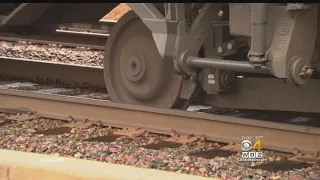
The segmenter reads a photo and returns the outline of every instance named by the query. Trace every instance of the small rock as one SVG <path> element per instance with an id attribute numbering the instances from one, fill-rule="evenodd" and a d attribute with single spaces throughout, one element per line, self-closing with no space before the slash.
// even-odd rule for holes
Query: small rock
<path id="1" fill-rule="evenodd" d="M 215 166 L 219 164 L 213 159 L 211 159 L 209 163 L 210 165 Z"/>
<path id="2" fill-rule="evenodd" d="M 204 168 L 200 168 L 199 171 L 199 172 L 204 173 L 208 170 L 207 169 L 203 167 Z"/>
<path id="3" fill-rule="evenodd" d="M 190 161 L 190 157 L 188 156 L 184 156 L 183 159 L 185 162 L 189 162 Z"/>
<path id="4" fill-rule="evenodd" d="M 34 152 L 35 148 L 33 147 L 29 147 L 27 150 L 27 152 Z"/>
<path id="5" fill-rule="evenodd" d="M 74 156 L 76 159 L 80 159 L 82 156 L 82 154 L 81 153 L 78 153 L 74 154 Z"/>
<path id="6" fill-rule="evenodd" d="M 266 158 L 269 160 L 267 161 L 273 162 L 274 160 L 274 158 L 270 157 Z"/>
<path id="7" fill-rule="evenodd" d="M 273 176 L 272 178 L 273 180 L 277 180 L 281 178 L 281 176 Z"/>
<path id="8" fill-rule="evenodd" d="M 227 159 L 224 157 L 218 157 L 217 160 L 221 161 L 225 161 Z"/>

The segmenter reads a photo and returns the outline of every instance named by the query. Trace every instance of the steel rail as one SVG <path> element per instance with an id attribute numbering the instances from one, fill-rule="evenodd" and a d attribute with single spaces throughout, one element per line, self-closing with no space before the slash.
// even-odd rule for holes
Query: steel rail
<path id="1" fill-rule="evenodd" d="M 34 43 L 39 44 L 55 44 L 64 46 L 69 47 L 85 47 L 98 50 L 104 50 L 106 42 L 109 36 L 110 31 L 117 21 L 111 20 L 101 20 L 96 23 L 81 23 L 61 24 L 59 28 L 57 29 L 55 33 L 39 36 L 22 36 L 14 34 L 11 34 L 7 32 L 0 32 L 0 40 L 5 41 L 10 41 L 15 42 L 22 41 Z M 212 22 L 212 26 L 227 26 L 230 25 L 226 22 Z"/>
<path id="2" fill-rule="evenodd" d="M 68 30 L 72 31 L 89 32 L 101 32 L 106 34 L 110 33 L 110 32 L 112 28 L 116 23 L 118 21 L 112 20 L 103 20 L 103 19 L 98 22 L 94 23 L 74 23 L 60 24 L 60 25 L 57 30 Z"/>
<path id="3" fill-rule="evenodd" d="M 60 33 L 71 34 L 75 34 L 83 36 L 102 36 L 100 37 L 104 38 L 109 36 L 109 33 L 105 34 L 106 33 L 102 33 L 86 32 L 77 31 L 63 30 L 56 30 L 56 33 Z"/>
<path id="4" fill-rule="evenodd" d="M 104 19 L 100 19 L 99 22 L 104 23 L 116 23 L 118 21 L 116 20 L 110 20 Z"/>
<path id="5" fill-rule="evenodd" d="M 212 141 L 228 143 L 241 143 L 241 136 L 263 136 L 263 140 L 262 145 L 264 149 L 275 150 L 285 152 L 293 152 L 297 151 L 308 154 L 313 154 L 320 151 L 320 128 L 294 125 L 248 119 L 229 116 L 225 116 L 202 113 L 197 113 L 187 112 L 180 110 L 162 109 L 113 103 L 107 101 L 57 95 L 53 95 L 15 90 L 3 90 L 0 90 L 0 111 L 5 112 L 32 112 L 40 117 L 64 120 L 69 120 L 71 115 L 74 120 L 82 121 L 87 120 L 107 126 L 120 127 L 139 127 L 151 132 L 171 135 L 172 130 L 181 135 L 186 135 L 190 134 L 199 135 L 205 135 L 206 139 Z"/>
<path id="6" fill-rule="evenodd" d="M 53 62 L 37 60 L 33 60 L 20 58 L 4 57 L 0 56 L 0 75 L 18 78 L 29 79 L 35 80 L 39 78 L 48 80 L 57 81 L 68 84 L 85 84 L 94 87 L 105 88 L 104 76 L 102 67 L 87 66 L 79 65 L 73 65 L 62 63 Z"/>
<path id="7" fill-rule="evenodd" d="M 96 23 L 83 23 L 61 24 L 55 33 L 45 35 L 33 36 L 23 36 L 15 34 L 12 34 L 8 32 L 0 32 L 0 40 L 17 42 L 22 41 L 34 43 L 39 44 L 55 44 L 64 46 L 69 47 L 85 47 L 100 50 L 105 50 L 105 45 L 107 40 L 111 29 L 115 25 L 116 21 L 108 20 L 101 20 Z"/>

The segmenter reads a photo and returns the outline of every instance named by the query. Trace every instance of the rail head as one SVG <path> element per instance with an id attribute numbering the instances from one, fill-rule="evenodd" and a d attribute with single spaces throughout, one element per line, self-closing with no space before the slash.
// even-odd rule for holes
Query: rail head
<path id="1" fill-rule="evenodd" d="M 162 109 L 121 104 L 113 103 L 107 101 L 90 99 L 86 98 L 72 97 L 15 90 L 10 90 L 0 89 L 0 99 L 3 103 L 0 106 L 0 111 L 14 112 L 14 110 L 28 109 L 31 112 L 35 112 L 36 116 L 52 119 L 68 120 L 71 115 L 75 121 L 81 121 L 88 120 L 92 122 L 100 123 L 105 126 L 109 126 L 122 128 L 131 127 L 139 127 L 151 132 L 171 135 L 173 129 L 180 135 L 185 135 L 192 134 L 201 136 L 205 135 L 206 139 L 210 141 L 229 143 L 241 143 L 241 136 L 263 136 L 264 149 L 275 150 L 285 152 L 294 152 L 298 148 L 299 152 L 310 154 L 320 151 L 320 144 L 316 143 L 320 141 L 320 130 L 319 128 L 255 120 L 235 117 L 198 113 L 187 112 L 179 110 Z"/>

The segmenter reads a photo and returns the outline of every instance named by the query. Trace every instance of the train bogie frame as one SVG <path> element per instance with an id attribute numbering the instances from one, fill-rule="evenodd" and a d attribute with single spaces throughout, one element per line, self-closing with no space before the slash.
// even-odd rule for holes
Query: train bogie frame
<path id="1" fill-rule="evenodd" d="M 320 107 L 318 106 L 320 85 L 318 78 L 319 50 L 319 15 L 318 4 L 290 3 L 214 3 L 128 3 L 132 10 L 122 17 L 112 30 L 106 45 L 104 69 L 106 85 L 111 98 L 115 102 L 170 108 L 185 108 L 191 101 L 200 97 L 208 104 L 220 107 L 290 111 L 315 112 L 320 112 Z M 116 6 L 116 3 L 87 4 L 83 3 L 73 4 L 46 3 L 40 4 L 25 3 L 17 6 L 12 12 L 2 18 L 2 28 L 17 33 L 47 33 L 52 32 L 57 24 L 66 23 L 96 22 Z M 91 13 L 82 13 L 89 10 Z"/>

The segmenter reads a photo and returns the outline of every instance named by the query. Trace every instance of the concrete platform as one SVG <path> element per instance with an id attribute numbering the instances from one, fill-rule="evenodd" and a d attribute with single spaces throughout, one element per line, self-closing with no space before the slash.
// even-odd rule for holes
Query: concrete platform
<path id="1" fill-rule="evenodd" d="M 83 160 L 45 155 L 31 153 L 12 151 L 4 150 L 0 150 L 0 179 L 3 180 L 165 180 L 208 180 L 209 178 L 188 175 L 156 170 L 139 168 L 129 166 L 112 164 L 87 160 Z"/>

